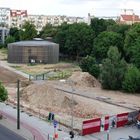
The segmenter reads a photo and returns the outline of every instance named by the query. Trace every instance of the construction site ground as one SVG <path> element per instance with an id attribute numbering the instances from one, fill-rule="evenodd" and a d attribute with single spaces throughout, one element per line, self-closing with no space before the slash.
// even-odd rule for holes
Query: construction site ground
<path id="1" fill-rule="evenodd" d="M 0 81 L 2 81 L 6 87 L 8 91 L 9 97 L 9 101 L 12 103 L 16 103 L 16 91 L 17 93 L 16 83 L 17 79 L 21 79 L 21 88 L 20 86 L 21 94 L 21 104 L 24 108 L 33 113 L 40 116 L 47 117 L 49 112 L 54 112 L 58 121 L 63 124 L 67 125 L 71 125 L 71 115 L 75 116 L 74 117 L 74 129 L 81 129 L 82 125 L 82 121 L 87 119 L 105 116 L 106 115 L 114 115 L 119 113 L 128 112 L 140 109 L 140 94 L 133 94 L 123 93 L 119 91 L 115 91 L 103 90 L 100 85 L 100 84 L 97 80 L 93 78 L 89 79 L 89 78 L 87 73 L 83 73 L 79 71 L 75 73 L 73 69 L 74 75 L 69 78 L 65 80 L 55 80 L 39 81 L 35 81 L 29 82 L 27 78 L 22 77 L 22 76 L 15 73 L 0 66 Z M 52 67 L 56 69 L 58 68 L 61 69 L 62 64 L 58 65 Z M 63 69 L 64 67 L 72 69 L 70 65 L 66 64 L 66 67 L 63 63 Z M 82 75 L 88 77 L 87 79 L 82 79 L 78 78 Z M 71 105 L 72 99 L 72 93 L 74 98 L 73 103 L 74 106 Z M 73 115 L 71 110 L 73 106 Z M 90 81 L 90 83 L 87 82 Z"/>

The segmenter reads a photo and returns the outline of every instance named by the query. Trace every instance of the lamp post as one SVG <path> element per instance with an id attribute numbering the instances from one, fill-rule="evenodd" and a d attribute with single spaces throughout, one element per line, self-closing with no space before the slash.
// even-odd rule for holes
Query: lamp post
<path id="1" fill-rule="evenodd" d="M 20 82 L 21 81 L 17 80 L 17 129 L 20 129 L 20 96 L 19 92 Z"/>

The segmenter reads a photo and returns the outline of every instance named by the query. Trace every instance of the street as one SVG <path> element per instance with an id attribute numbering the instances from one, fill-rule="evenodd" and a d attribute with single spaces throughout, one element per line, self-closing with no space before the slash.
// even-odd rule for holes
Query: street
<path id="1" fill-rule="evenodd" d="M 26 140 L 12 131 L 1 125 L 0 126 L 0 140 Z"/>

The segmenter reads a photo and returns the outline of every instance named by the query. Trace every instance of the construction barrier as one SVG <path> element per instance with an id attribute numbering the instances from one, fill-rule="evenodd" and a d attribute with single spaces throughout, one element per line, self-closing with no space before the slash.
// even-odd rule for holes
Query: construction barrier
<path id="1" fill-rule="evenodd" d="M 126 125 L 128 121 L 128 114 L 130 113 L 123 113 L 121 114 L 117 114 L 117 125 L 116 123 L 117 127 L 116 125 L 117 129 L 118 127 L 122 127 Z"/>
<path id="2" fill-rule="evenodd" d="M 83 122 L 82 130 L 82 134 L 83 136 L 88 134 L 97 133 L 95 132 L 100 132 L 101 120 L 100 118 L 96 118 L 98 119 L 94 119 L 88 120 Z"/>
<path id="3" fill-rule="evenodd" d="M 112 116 L 107 116 L 100 118 L 94 119 L 83 121 L 82 130 L 82 134 L 83 136 L 86 135 L 95 133 L 103 131 L 106 131 L 113 128 L 116 128 L 125 126 L 128 122 L 128 114 L 130 113 L 121 113 L 123 114 L 119 114 Z"/>
<path id="4" fill-rule="evenodd" d="M 109 128 L 109 116 L 106 116 L 105 119 L 104 131 L 107 131 Z"/>

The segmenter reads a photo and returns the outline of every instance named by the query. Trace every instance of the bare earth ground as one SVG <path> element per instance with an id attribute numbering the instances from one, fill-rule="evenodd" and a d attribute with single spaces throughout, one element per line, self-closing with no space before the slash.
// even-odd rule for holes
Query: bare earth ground
<path id="1" fill-rule="evenodd" d="M 100 98 L 104 100 L 128 107 L 130 107 L 136 109 L 140 109 L 140 95 L 136 94 L 128 94 L 117 91 L 112 91 L 102 90 L 99 83 L 98 82 L 95 78 L 91 78 L 87 73 L 76 72 L 67 80 L 72 81 L 73 84 L 69 83 L 63 83 L 59 81 L 50 81 L 38 82 L 30 85 L 30 86 L 23 88 L 22 86 L 21 91 L 22 89 L 21 104 L 23 105 L 31 111 L 38 114 L 38 113 L 47 116 L 50 111 L 55 113 L 58 120 L 59 121 L 64 124 L 69 125 L 70 125 L 71 117 L 71 102 L 72 102 L 70 94 L 65 94 L 67 93 L 62 91 L 55 89 L 58 88 L 69 91 L 74 90 L 74 92 L 83 95 L 88 95 L 89 97 Z M 99 117 L 107 115 L 113 115 L 119 113 L 130 111 L 132 111 L 133 110 L 121 107 L 120 107 L 103 102 L 95 100 L 74 95 L 74 107 L 73 105 L 74 113 L 73 111 L 74 119 L 74 127 L 80 129 L 81 129 L 81 127 L 82 121 L 86 119 Z M 16 84 L 12 84 L 18 80 L 16 79 L 21 79 L 21 81 L 26 81 L 27 79 L 1 67 L 0 68 L 0 80 L 3 82 L 7 83 L 6 87 L 9 93 L 9 100 L 16 102 Z M 67 68 L 71 68 L 71 65 L 59 64 L 51 66 L 49 65 L 50 69 L 58 68 L 61 69 Z M 36 69 L 40 68 L 37 65 L 35 69 Z M 49 70 L 48 66 L 46 69 Z M 32 70 L 32 68 L 34 67 L 30 66 Z"/>

